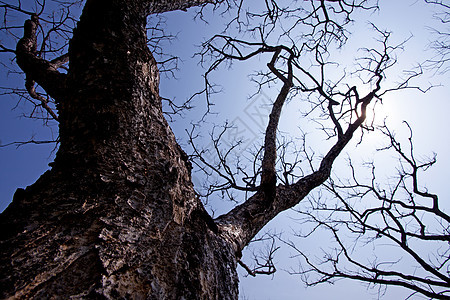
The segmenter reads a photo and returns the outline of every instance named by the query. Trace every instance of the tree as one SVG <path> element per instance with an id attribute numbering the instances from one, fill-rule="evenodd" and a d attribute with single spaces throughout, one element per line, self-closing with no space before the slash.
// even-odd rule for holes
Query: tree
<path id="1" fill-rule="evenodd" d="M 349 4 L 344 1 L 311 1 L 291 8 L 286 4 L 265 1 L 259 13 L 245 7 L 243 1 L 121 1 L 87 0 L 72 36 L 70 23 L 75 22 L 70 12 L 74 3 L 55 1 L 64 6 L 62 15 L 44 15 L 46 7 L 38 2 L 35 10 L 28 9 L 20 1 L 15 4 L 1 2 L 7 17 L 10 11 L 29 15 L 15 49 L 2 44 L 2 52 L 13 53 L 25 77 L 26 94 L 46 116 L 59 122 L 59 148 L 51 170 L 45 173 L 36 183 L 24 190 L 18 189 L 11 204 L 1 215 L 2 233 L 1 289 L 3 297 L 38 298 L 56 295 L 66 298 L 236 299 L 238 294 L 237 266 L 243 249 L 268 222 L 281 212 L 294 206 L 330 178 L 333 163 L 356 133 L 373 129 L 366 121 L 368 109 L 389 91 L 410 88 L 409 81 L 420 73 L 411 73 L 399 85 L 383 87 L 385 72 L 397 62 L 393 54 L 402 45 L 390 46 L 388 33 L 373 26 L 380 37 L 378 48 L 367 48 L 357 71 L 369 89 L 364 95 L 356 85 L 346 85 L 342 79 L 332 80 L 327 79 L 331 44 L 341 46 L 347 39 L 346 25 L 355 9 L 370 10 L 378 8 L 366 1 Z M 177 143 L 163 114 L 159 87 L 159 73 L 156 60 L 148 48 L 147 21 L 150 15 L 197 6 L 203 9 L 208 2 L 218 8 L 237 11 L 237 15 L 229 24 L 229 34 L 216 35 L 206 42 L 199 55 L 204 63 L 211 59 L 205 75 L 204 94 L 210 107 L 215 90 L 210 74 L 227 62 L 246 61 L 256 57 L 267 58 L 267 69 L 254 77 L 260 87 L 267 85 L 279 87 L 279 91 L 273 102 L 262 145 L 254 154 L 252 172 L 238 165 L 231 166 L 228 160 L 229 150 L 220 149 L 220 134 L 212 137 L 218 161 L 212 162 L 205 158 L 205 152 L 195 145 L 195 132 L 190 133 L 194 154 L 191 160 Z M 310 115 L 317 116 L 332 143 L 316 168 L 310 159 L 311 171 L 301 176 L 294 172 L 297 161 L 292 164 L 276 142 L 281 112 L 286 102 L 303 94 L 311 107 Z M 191 177 L 192 161 L 206 171 L 213 170 L 223 181 L 211 186 L 210 192 L 237 190 L 248 195 L 230 211 L 213 219 L 207 212 L 193 188 Z M 272 273 L 272 266 L 268 264 L 269 269 L 248 270 L 252 273 Z M 283 20 L 292 26 L 280 30 L 278 26 Z M 53 36 L 55 32 L 64 38 L 59 45 Z M 14 27 L 5 24 L 3 31 L 13 32 Z M 301 27 L 301 39 L 296 35 Z"/>

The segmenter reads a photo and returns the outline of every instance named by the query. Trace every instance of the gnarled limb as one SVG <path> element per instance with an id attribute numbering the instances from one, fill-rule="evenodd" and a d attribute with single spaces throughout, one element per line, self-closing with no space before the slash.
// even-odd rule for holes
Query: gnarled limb
<path id="1" fill-rule="evenodd" d="M 26 88 L 32 97 L 41 101 L 44 108 L 51 114 L 53 118 L 57 119 L 55 113 L 51 111 L 51 109 L 46 107 L 46 99 L 36 93 L 34 86 L 34 82 L 36 82 L 52 97 L 59 100 L 63 98 L 64 96 L 66 84 L 66 75 L 56 70 L 67 60 L 63 58 L 52 61 L 48 61 L 38 56 L 37 51 L 37 41 L 36 32 L 39 25 L 39 19 L 37 15 L 32 15 L 30 19 L 25 21 L 23 38 L 20 39 L 16 47 L 16 53 L 17 63 L 21 69 L 25 72 L 27 78 L 26 81 Z"/>
<path id="2" fill-rule="evenodd" d="M 217 218 L 216 220 L 220 229 L 232 239 L 234 240 L 238 251 L 241 251 L 260 230 L 271 220 L 281 212 L 293 207 L 303 199 L 315 188 L 323 183 L 329 178 L 332 166 L 335 160 L 352 138 L 355 131 L 357 131 L 366 118 L 365 113 L 366 107 L 374 97 L 376 91 L 371 91 L 364 99 L 362 106 L 362 113 L 354 122 L 350 124 L 344 134 L 338 138 L 337 142 L 331 148 L 322 160 L 318 170 L 302 178 L 290 186 L 278 185 L 275 192 L 276 194 L 270 207 L 265 206 L 264 201 L 265 195 L 264 191 L 259 191 L 242 204 L 236 207 L 228 213 Z"/>

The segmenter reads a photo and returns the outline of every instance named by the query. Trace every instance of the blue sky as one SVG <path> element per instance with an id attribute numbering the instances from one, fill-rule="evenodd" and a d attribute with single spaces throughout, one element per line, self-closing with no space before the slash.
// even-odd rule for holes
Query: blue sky
<path id="1" fill-rule="evenodd" d="M 398 131 L 400 137 L 406 134 L 405 128 L 400 125 L 403 120 L 408 120 L 413 127 L 417 152 L 425 156 L 434 152 L 438 152 L 438 162 L 423 179 L 429 189 L 440 195 L 442 204 L 450 210 L 450 206 L 444 202 L 449 194 L 447 179 L 449 175 L 450 158 L 447 154 L 450 144 L 446 127 L 450 106 L 448 76 L 429 72 L 417 84 L 424 86 L 442 84 L 424 95 L 416 91 L 403 91 L 391 94 L 384 99 L 384 106 L 379 110 Z M 351 29 L 354 33 L 346 47 L 335 55 L 350 67 L 357 49 L 373 42 L 372 34 L 368 29 L 368 21 L 390 30 L 394 41 L 399 42 L 411 36 L 404 51 L 398 54 L 399 67 L 388 80 L 398 81 L 400 70 L 409 68 L 431 56 L 432 52 L 426 50 L 433 37 L 427 27 L 439 24 L 432 17 L 433 11 L 419 0 L 402 0 L 398 1 L 383 1 L 380 12 L 360 14 Z M 291 258 L 293 251 L 287 247 L 282 247 L 275 259 L 278 271 L 274 276 L 244 277 L 244 269 L 238 268 L 241 278 L 241 299 L 333 299 L 377 299 L 377 290 L 350 281 L 340 281 L 333 285 L 322 285 L 306 289 L 298 276 L 289 275 L 286 271 L 297 266 L 297 259 Z M 249 65 L 235 65 L 233 69 L 215 75 L 216 80 L 223 84 L 224 93 L 216 98 L 213 110 L 221 114 L 211 116 L 204 126 L 204 132 L 213 123 L 218 124 L 227 120 L 233 122 L 251 142 L 257 142 L 264 127 L 264 119 L 259 119 L 259 113 L 267 112 L 267 103 L 275 93 L 268 88 L 251 100 L 246 99 L 255 89 L 248 81 L 247 74 L 267 62 L 255 60 Z M 170 46 L 170 51 L 182 58 L 176 80 L 162 76 L 161 95 L 182 101 L 202 88 L 202 70 L 198 65 L 198 60 L 191 56 L 199 49 L 195 46 L 221 29 L 221 24 L 193 21 L 193 13 L 176 12 L 167 14 L 167 30 L 178 34 L 178 38 Z M 48 167 L 54 156 L 54 144 L 40 145 L 25 145 L 18 148 L 11 146 L 0 149 L 0 211 L 4 210 L 11 200 L 16 188 L 32 184 Z M 56 130 L 43 125 L 40 120 L 30 120 L 21 116 L 30 109 L 12 96 L 0 96 L 0 140 L 2 144 L 31 139 L 49 139 L 57 136 Z M 190 128 L 190 122 L 198 119 L 204 111 L 204 101 L 200 98 L 195 101 L 196 108 L 173 122 L 171 126 L 182 145 L 186 145 L 185 129 Z M 350 144 L 347 151 L 359 161 L 378 156 L 373 149 L 384 144 L 378 135 L 372 134 L 360 145 Z M 299 121 L 299 106 L 293 101 L 283 112 L 281 125 L 284 132 L 295 132 Z M 286 212 L 267 225 L 267 230 L 288 232 L 297 225 L 289 218 L 294 212 Z M 384 299 L 395 299 L 406 298 L 408 292 L 398 288 L 389 288 Z M 20 84 L 14 74 L 9 76 L 1 71 L 0 76 L 1 86 Z M 214 198 L 210 204 L 219 214 L 233 205 Z M 312 135 L 311 140 L 312 146 L 320 148 L 323 142 L 323 137 Z M 334 167 L 337 173 L 345 171 L 344 154 Z M 392 158 L 383 158 L 386 171 L 395 171 Z M 319 245 L 303 245 L 314 253 Z M 201 175 L 194 174 L 194 183 L 199 184 L 202 179 Z M 313 131 L 315 126 L 304 124 L 304 128 Z M 251 257 L 249 252 L 244 252 L 244 258 L 248 257 L 250 263 Z M 2 60 L 12 58 L 2 55 Z M 204 138 L 203 143 L 208 146 L 208 141 Z"/>

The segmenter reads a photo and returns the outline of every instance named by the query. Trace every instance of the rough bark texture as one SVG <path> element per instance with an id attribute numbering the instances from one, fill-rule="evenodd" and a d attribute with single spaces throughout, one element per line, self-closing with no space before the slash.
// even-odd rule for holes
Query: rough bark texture
<path id="1" fill-rule="evenodd" d="M 370 94 L 360 101 L 363 113 L 344 132 L 340 129 L 336 143 L 324 157 L 319 169 L 288 186 L 276 185 L 275 171 L 276 151 L 276 132 L 281 110 L 292 82 L 292 69 L 288 73 L 288 77 L 278 76 L 285 84 L 274 105 L 266 135 L 262 182 L 257 192 L 246 201 L 228 213 L 214 220 L 207 214 L 193 189 L 187 155 L 182 151 L 162 114 L 157 65 L 146 44 L 146 21 L 148 14 L 222 1 L 202 0 L 147 1 L 125 0 L 87 0 L 69 47 L 69 72 L 65 74 L 57 72 L 58 62 L 44 60 L 36 55 L 36 31 L 38 19 L 35 15 L 26 22 L 24 35 L 16 47 L 17 61 L 33 91 L 35 82 L 57 101 L 60 126 L 60 146 L 51 170 L 47 172 L 31 187 L 17 190 L 12 203 L 0 216 L 0 297 L 19 299 L 82 299 L 238 299 L 238 282 L 236 267 L 241 251 L 262 228 L 280 212 L 296 205 L 312 190 L 328 178 L 334 161 L 364 120 L 366 106 L 375 95 Z M 278 51 L 268 67 L 277 75 L 274 64 Z"/>
<path id="2" fill-rule="evenodd" d="M 46 172 L 36 183 L 24 190 L 18 189 L 11 204 L 0 217 L 3 230 L 1 235 L 0 298 L 34 299 L 59 298 L 63 299 L 94 298 L 121 299 L 237 299 L 236 250 L 232 242 L 220 233 L 194 193 L 190 176 L 190 165 L 162 114 L 158 91 L 159 77 L 156 63 L 146 45 L 145 25 L 148 9 L 138 1 L 88 1 L 70 44 L 70 69 L 67 75 L 57 73 L 48 62 L 34 56 L 33 33 L 34 19 L 27 21 L 30 30 L 26 32 L 17 49 L 18 63 L 28 76 L 47 89 L 58 102 L 61 144 L 51 171 Z M 189 1 L 184 1 L 184 9 Z"/>

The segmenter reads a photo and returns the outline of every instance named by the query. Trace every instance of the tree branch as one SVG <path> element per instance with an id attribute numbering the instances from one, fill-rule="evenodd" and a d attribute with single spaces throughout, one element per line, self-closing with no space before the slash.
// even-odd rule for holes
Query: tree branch
<path id="1" fill-rule="evenodd" d="M 60 67 L 65 59 L 57 59 L 53 62 L 50 62 L 42 58 L 37 55 L 37 40 L 36 33 L 39 23 L 38 15 L 32 15 L 31 19 L 25 21 L 24 28 L 24 34 L 17 44 L 16 51 L 17 64 L 26 73 L 26 88 L 32 97 L 41 101 L 43 107 L 51 114 L 53 118 L 57 119 L 56 114 L 46 105 L 47 101 L 46 99 L 36 93 L 34 86 L 34 82 L 36 82 L 52 97 L 59 100 L 64 97 L 66 84 L 66 75 L 57 71 L 57 68 Z"/>
<path id="2" fill-rule="evenodd" d="M 276 69 L 275 64 L 280 54 L 282 48 L 278 48 L 273 55 L 271 60 L 268 64 L 268 68 L 284 83 L 272 107 L 272 110 L 269 116 L 269 121 L 265 133 L 264 150 L 264 154 L 262 162 L 262 170 L 260 187 L 264 193 L 265 203 L 269 206 L 276 196 L 276 183 L 277 179 L 275 166 L 277 154 L 276 135 L 281 114 L 282 107 L 283 107 L 293 83 L 292 82 L 293 78 L 292 61 L 294 57 L 294 53 L 289 50 L 289 57 L 287 61 L 288 69 L 287 77 L 283 75 Z"/>

